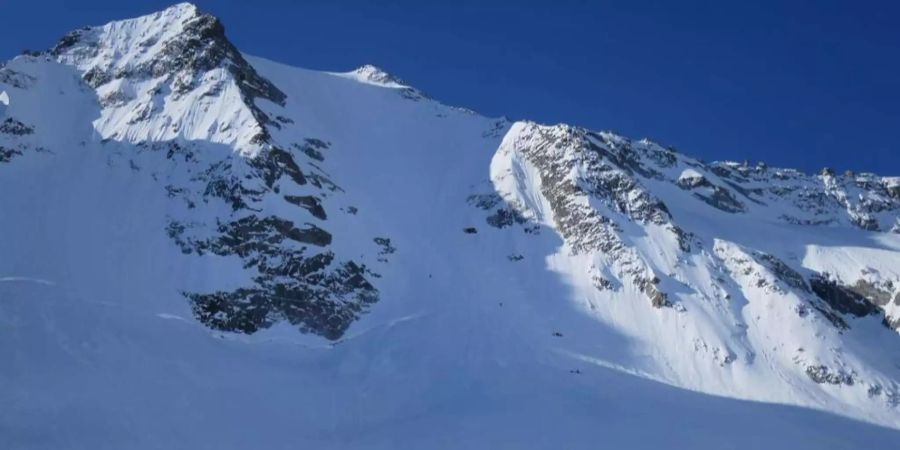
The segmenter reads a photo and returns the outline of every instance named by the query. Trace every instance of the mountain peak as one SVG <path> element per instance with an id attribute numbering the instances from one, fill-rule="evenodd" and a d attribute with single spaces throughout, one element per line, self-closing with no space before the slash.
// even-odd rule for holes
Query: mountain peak
<path id="1" fill-rule="evenodd" d="M 195 5 L 189 2 L 182 2 L 173 5 L 157 13 L 163 15 L 172 15 L 176 17 L 195 16 L 200 14 L 199 8 Z"/>
<path id="2" fill-rule="evenodd" d="M 400 92 L 403 97 L 408 99 L 417 101 L 425 99 L 431 99 L 431 97 L 417 88 L 411 86 L 403 80 L 391 74 L 379 67 L 371 64 L 366 64 L 352 71 L 344 73 L 335 73 L 336 75 L 352 79 L 365 84 L 394 89 Z M 455 108 L 461 110 L 465 110 L 462 108 Z"/>
<path id="3" fill-rule="evenodd" d="M 163 10 L 135 18 L 114 21 L 102 26 L 85 27 L 66 34 L 50 52 L 56 55 L 65 54 L 81 43 L 105 44 L 118 50 L 128 50 L 136 47 L 149 51 L 155 43 L 164 42 L 190 29 L 192 22 L 198 20 L 221 26 L 215 17 L 201 12 L 196 6 L 190 3 L 179 3 Z"/>
<path id="4" fill-rule="evenodd" d="M 174 131 L 160 131 L 166 129 L 177 129 L 177 135 L 195 139 L 210 138 L 209 131 L 194 131 L 190 123 L 180 123 L 197 112 L 190 112 L 211 99 L 218 99 L 219 108 L 202 107 L 205 114 L 214 114 L 244 104 L 252 117 L 249 121 L 239 120 L 241 131 L 223 141 L 253 145 L 266 141 L 267 133 L 265 125 L 271 121 L 255 104 L 255 100 L 261 98 L 283 105 L 287 96 L 273 84 L 261 76 L 226 37 L 225 28 L 219 18 L 202 12 L 191 3 L 180 3 L 159 12 L 135 18 L 111 22 L 103 26 L 82 28 L 66 35 L 49 53 L 59 62 L 76 68 L 86 83 L 95 89 L 104 107 L 117 110 L 117 114 L 109 114 L 129 125 L 146 124 L 136 136 L 124 131 L 120 124 L 110 123 L 117 134 L 126 133 L 130 139 L 144 140 L 153 135 L 157 138 L 173 135 Z M 178 109 L 161 113 L 173 101 L 180 102 Z M 226 117 L 216 117 L 209 120 L 216 122 L 231 121 Z M 171 101 L 160 102 L 162 95 Z M 159 123 L 149 126 L 155 119 Z"/>
<path id="5" fill-rule="evenodd" d="M 352 76 L 360 81 L 373 84 L 390 87 L 409 87 L 403 80 L 391 74 L 379 67 L 371 64 L 366 64 L 350 72 Z"/>
<path id="6" fill-rule="evenodd" d="M 189 3 L 180 3 L 159 12 L 135 18 L 111 22 L 103 26 L 82 28 L 65 35 L 51 51 L 61 62 L 71 64 L 86 70 L 85 79 L 94 87 L 115 78 L 142 75 L 155 77 L 185 69 L 196 71 L 207 71 L 222 65 L 241 65 L 246 64 L 239 52 L 226 38 L 224 26 L 215 16 L 201 13 L 196 6 Z"/>

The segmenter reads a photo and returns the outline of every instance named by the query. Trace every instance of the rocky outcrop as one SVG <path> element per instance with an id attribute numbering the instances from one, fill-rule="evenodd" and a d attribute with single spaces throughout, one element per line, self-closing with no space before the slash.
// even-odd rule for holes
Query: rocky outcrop
<path id="1" fill-rule="evenodd" d="M 756 260 L 771 271 L 778 279 L 789 287 L 804 292 L 810 292 L 810 289 L 802 275 L 780 259 L 770 254 L 757 251 L 752 253 Z"/>
<path id="2" fill-rule="evenodd" d="M 378 299 L 378 291 L 367 279 L 375 275 L 363 265 L 339 256 L 329 249 L 333 236 L 317 223 L 297 223 L 280 215 L 287 211 L 300 211 L 321 222 L 328 219 L 319 195 L 278 195 L 286 207 L 268 215 L 265 198 L 289 187 L 293 190 L 313 184 L 298 159 L 311 156 L 271 146 L 253 157 L 229 156 L 198 170 L 187 185 L 167 187 L 171 195 L 180 197 L 191 203 L 224 201 L 239 218 L 218 218 L 214 224 L 205 219 L 197 221 L 190 215 L 170 222 L 168 234 L 186 254 L 202 257 L 207 254 L 239 258 L 246 270 L 251 271 L 253 284 L 234 290 L 206 292 L 184 292 L 198 320 L 214 329 L 233 332 L 252 333 L 282 321 L 297 326 L 301 331 L 320 335 L 332 340 L 339 339 L 347 328 Z M 194 164 L 197 157 L 193 146 L 171 143 L 165 152 L 167 159 L 179 160 L 183 164 Z M 162 155 L 159 145 L 151 147 Z M 320 184 L 316 189 L 328 189 Z M 294 210 L 290 205 L 301 206 Z"/>
<path id="3" fill-rule="evenodd" d="M 847 287 L 832 279 L 827 275 L 817 275 L 810 278 L 810 285 L 813 291 L 820 298 L 837 311 L 844 314 L 850 314 L 857 317 L 862 317 L 879 313 L 879 308 L 865 297 L 854 289 Z"/>
<path id="4" fill-rule="evenodd" d="M 733 196 L 731 192 L 728 190 L 719 186 L 710 186 L 710 193 L 705 193 L 695 192 L 694 195 L 706 203 L 722 211 L 733 213 L 745 212 L 745 206 Z"/>
<path id="5" fill-rule="evenodd" d="M 328 232 L 312 224 L 299 227 L 287 220 L 276 217 L 259 218 L 252 215 L 219 226 L 211 238 L 201 239 L 191 236 L 192 225 L 173 222 L 169 227 L 169 234 L 185 253 L 202 255 L 206 253 L 239 257 L 247 269 L 255 271 L 254 286 L 235 290 L 206 293 L 185 292 L 185 296 L 192 302 L 195 314 L 201 322 L 219 330 L 251 333 L 270 326 L 280 320 L 285 320 L 307 332 L 318 334 L 330 339 L 337 339 L 368 305 L 377 301 L 378 292 L 366 278 L 369 273 L 365 267 L 352 261 L 336 261 L 335 253 L 312 251 L 316 247 L 328 247 L 332 238 Z"/>
<path id="6" fill-rule="evenodd" d="M 0 145 L 0 163 L 6 163 L 17 157 L 22 155 L 22 151 L 18 149 L 4 146 Z"/>
<path id="7" fill-rule="evenodd" d="M 264 181 L 266 186 L 270 188 L 274 187 L 276 181 L 285 176 L 289 177 L 296 185 L 301 186 L 306 184 L 307 180 L 292 154 L 282 149 L 275 146 L 271 146 L 249 160 L 249 164 L 256 169 L 258 174 Z"/>
<path id="8" fill-rule="evenodd" d="M 417 101 L 429 99 L 428 95 L 417 89 L 409 86 L 405 81 L 393 75 L 388 73 L 382 69 L 371 64 L 367 64 L 356 69 L 349 73 L 355 78 L 361 81 L 368 83 L 397 89 L 401 96 L 410 100 Z"/>
<path id="9" fill-rule="evenodd" d="M 852 375 L 843 371 L 835 371 L 824 365 L 811 365 L 806 367 L 805 371 L 809 378 L 819 384 L 841 385 L 852 386 L 854 385 L 854 379 Z"/>
<path id="10" fill-rule="evenodd" d="M 287 195 L 283 198 L 290 203 L 297 205 L 307 210 L 315 217 L 322 220 L 326 220 L 327 216 L 319 198 L 311 195 L 307 196 L 301 196 Z"/>
<path id="11" fill-rule="evenodd" d="M 576 254 L 593 253 L 601 254 L 617 267 L 620 276 L 632 282 L 636 288 L 645 294 L 654 307 L 670 306 L 666 293 L 660 290 L 658 278 L 638 254 L 622 239 L 620 221 L 663 226 L 680 241 L 687 238 L 671 222 L 667 207 L 640 184 L 639 176 L 654 177 L 660 176 L 654 169 L 645 167 L 639 163 L 640 157 L 628 141 L 609 135 L 602 135 L 567 126 L 545 127 L 534 124 L 522 124 L 508 135 L 499 151 L 506 158 L 522 160 L 511 164 L 528 164 L 540 178 L 540 194 L 550 208 L 543 220 L 552 218 L 553 226 L 566 242 L 571 251 Z M 489 224 L 501 228 L 524 220 L 535 211 L 523 212 L 523 200 L 511 199 L 519 194 L 507 193 L 509 206 L 496 209 L 487 219 Z M 490 198 L 480 197 L 474 201 L 484 209 L 495 208 Z M 664 157 L 658 160 L 665 165 L 668 160 Z M 500 177 L 494 183 L 504 183 Z M 510 172 L 501 177 L 512 176 Z"/>
<path id="12" fill-rule="evenodd" d="M 262 270 L 256 279 L 258 287 L 208 293 L 185 293 L 198 320 L 214 329 L 233 332 L 252 333 L 268 327 L 282 320 L 299 327 L 302 332 L 317 334 L 331 340 L 338 340 L 350 325 L 371 304 L 377 301 L 377 291 L 366 279 L 367 269 L 352 262 L 346 262 L 327 272 L 323 269 L 331 265 L 334 257 L 332 253 L 324 253 L 308 259 L 290 257 L 281 265 Z"/>
<path id="13" fill-rule="evenodd" d="M 10 135 L 20 136 L 29 135 L 34 133 L 34 127 L 25 124 L 11 117 L 8 117 L 0 123 L 0 133 Z"/>
<path id="14" fill-rule="evenodd" d="M 4 92 L 0 92 L 0 163 L 7 163 L 27 153 L 36 152 L 46 152 L 45 148 L 35 144 L 33 137 L 35 131 L 35 127 L 26 124 L 12 117 L 6 117 L 6 107 L 8 99 Z"/>
<path id="15" fill-rule="evenodd" d="M 0 64 L 0 83 L 5 84 L 20 89 L 28 89 L 38 80 L 33 76 L 23 73 L 11 69 L 5 66 L 5 64 Z"/>
<path id="16" fill-rule="evenodd" d="M 885 314 L 882 323 L 889 328 L 900 330 L 900 320 L 887 314 L 888 308 L 891 304 L 900 306 L 900 292 L 895 292 L 894 283 L 890 280 L 873 281 L 865 278 L 861 278 L 852 283 L 845 283 L 833 277 L 827 273 L 817 274 L 810 278 L 810 286 L 817 296 L 838 312 L 858 317 Z"/>

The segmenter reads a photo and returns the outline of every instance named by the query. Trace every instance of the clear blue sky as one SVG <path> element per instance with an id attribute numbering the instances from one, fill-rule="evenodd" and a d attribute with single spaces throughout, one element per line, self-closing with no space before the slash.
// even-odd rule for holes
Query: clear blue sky
<path id="1" fill-rule="evenodd" d="M 194 3 L 222 19 L 233 42 L 244 52 L 302 67 L 344 71 L 366 63 L 375 63 L 448 104 L 468 107 L 486 115 L 553 123 L 562 122 L 615 131 L 633 137 L 648 137 L 704 159 L 746 159 L 814 171 L 824 166 L 900 175 L 900 2 L 892 1 L 571 1 L 544 2 L 482 1 L 323 1 L 198 1 Z M 46 49 L 68 30 L 159 10 L 173 1 L 122 0 L 0 0 L 0 59 L 8 59 L 25 48 Z"/>

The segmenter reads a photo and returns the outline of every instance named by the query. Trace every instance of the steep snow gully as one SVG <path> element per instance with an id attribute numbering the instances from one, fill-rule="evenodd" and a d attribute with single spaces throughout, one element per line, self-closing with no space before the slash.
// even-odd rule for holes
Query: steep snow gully
<path id="1" fill-rule="evenodd" d="M 900 178 L 829 171 L 813 174 L 758 164 L 701 161 L 656 143 L 573 127 L 496 119 L 442 104 L 375 65 L 340 74 L 299 69 L 243 54 L 228 40 L 219 19 L 181 3 L 155 14 L 77 30 L 46 51 L 25 53 L 0 66 L 0 386 L 0 447 L 13 449 L 120 448 L 895 448 L 900 423 Z"/>

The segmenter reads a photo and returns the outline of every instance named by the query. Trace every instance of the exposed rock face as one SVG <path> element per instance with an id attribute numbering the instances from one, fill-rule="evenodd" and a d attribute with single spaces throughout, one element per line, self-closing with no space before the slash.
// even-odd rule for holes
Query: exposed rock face
<path id="1" fill-rule="evenodd" d="M 341 260 L 331 251 L 327 250 L 333 239 L 329 232 L 312 223 L 297 226 L 293 221 L 277 216 L 261 216 L 257 205 L 280 184 L 291 183 L 295 186 L 306 184 L 302 171 L 291 154 L 273 147 L 247 162 L 249 171 L 240 177 L 232 175 L 238 169 L 230 164 L 216 163 L 206 170 L 202 178 L 195 178 L 198 187 L 187 186 L 177 192 L 203 192 L 199 195 L 187 194 L 188 198 L 208 198 L 226 201 L 236 213 L 249 214 L 235 220 L 219 221 L 211 231 L 208 223 L 187 218 L 183 221 L 172 221 L 167 232 L 185 253 L 201 256 L 207 253 L 241 259 L 245 268 L 257 273 L 253 277 L 254 285 L 230 291 L 219 291 L 208 293 L 185 292 L 198 319 L 211 327 L 222 330 L 252 333 L 282 320 L 298 326 L 302 331 L 319 334 L 329 339 L 338 339 L 350 324 L 379 298 L 377 290 L 366 278 L 370 274 L 365 267 L 350 260 Z M 314 218 L 326 220 L 324 209 L 315 196 L 283 196 L 284 203 L 300 205 Z M 242 159 L 231 162 L 241 167 Z"/>
<path id="2" fill-rule="evenodd" d="M 320 199 L 315 196 L 298 196 L 288 195 L 284 197 L 286 201 L 301 207 L 309 211 L 313 216 L 322 220 L 326 220 L 327 216 L 325 211 L 321 204 Z"/>
<path id="3" fill-rule="evenodd" d="M 302 145 L 294 143 L 293 146 L 308 156 L 308 157 L 320 162 L 324 160 L 323 150 L 326 150 L 329 146 L 329 144 L 318 139 L 311 138 L 307 138 Z"/>
<path id="4" fill-rule="evenodd" d="M 831 279 L 826 276 L 815 276 L 810 279 L 810 284 L 812 289 L 819 297 L 833 308 L 838 311 L 845 314 L 851 314 L 855 316 L 860 317 L 878 313 L 879 309 L 876 305 L 854 289 L 846 287 Z"/>
<path id="5" fill-rule="evenodd" d="M 27 89 L 33 85 L 37 80 L 34 76 L 16 71 L 6 67 L 5 64 L 0 64 L 0 83 L 2 83 L 18 89 Z M 9 102 L 9 99 L 7 95 L 6 106 Z"/>
<path id="6" fill-rule="evenodd" d="M 847 288 L 865 298 L 869 302 L 881 307 L 886 306 L 893 301 L 894 305 L 900 305 L 900 292 L 894 295 L 895 287 L 893 281 L 889 280 L 884 280 L 880 282 L 875 282 L 864 279 L 859 279 L 851 286 Z"/>
<path id="7" fill-rule="evenodd" d="M 0 146 L 0 163 L 5 163 L 10 161 L 14 158 L 23 155 L 21 151 L 17 149 Z"/>
<path id="8" fill-rule="evenodd" d="M 817 365 L 815 366 L 809 366 L 805 369 L 807 374 L 814 382 L 821 384 L 843 385 L 852 386 L 854 385 L 854 380 L 851 374 L 846 373 L 842 371 L 833 371 L 824 365 Z"/>
<path id="9" fill-rule="evenodd" d="M 304 332 L 319 334 L 328 339 L 338 340 L 354 320 L 371 304 L 377 301 L 378 291 L 366 280 L 367 270 L 350 261 L 329 272 L 323 270 L 331 264 L 333 256 L 330 252 L 310 258 L 303 258 L 298 255 L 290 255 L 285 263 L 275 267 L 258 266 L 261 274 L 255 279 L 259 288 L 242 288 L 232 291 L 220 291 L 206 294 L 186 293 L 197 319 L 214 329 L 252 333 L 269 326 L 284 319 Z"/>
<path id="10" fill-rule="evenodd" d="M 745 212 L 745 206 L 732 195 L 731 192 L 726 189 L 719 186 L 710 185 L 709 187 L 711 192 L 707 194 L 701 193 L 694 193 L 695 196 L 710 205 L 720 210 L 731 213 Z"/>
<path id="11" fill-rule="evenodd" d="M 18 120 L 10 115 L 7 111 L 10 101 L 8 94 L 4 91 L 0 91 L 0 163 L 6 163 L 29 152 L 45 152 L 44 148 L 34 143 L 33 136 L 35 132 L 35 128 Z"/>
<path id="12" fill-rule="evenodd" d="M 21 136 L 32 134 L 34 133 L 34 128 L 23 123 L 11 117 L 5 119 L 0 125 L 0 133 Z"/>
<path id="13" fill-rule="evenodd" d="M 380 247 L 378 261 L 384 263 L 389 262 L 388 256 L 393 254 L 398 250 L 392 243 L 390 238 L 377 237 L 373 239 L 373 240 L 376 245 Z"/>
<path id="14" fill-rule="evenodd" d="M 306 178 L 290 153 L 277 147 L 272 146 L 256 157 L 252 159 L 250 163 L 258 172 L 264 181 L 267 187 L 272 188 L 277 180 L 284 176 L 288 176 L 297 186 L 307 184 Z"/>
<path id="15" fill-rule="evenodd" d="M 502 228 L 510 226 L 514 224 L 523 224 L 527 222 L 527 220 L 513 208 L 500 208 L 487 218 L 488 224 L 497 228 Z"/>
<path id="16" fill-rule="evenodd" d="M 900 206 L 898 199 L 892 197 L 889 190 L 890 178 L 876 176 L 872 174 L 847 174 L 839 176 L 827 172 L 819 176 L 810 176 L 791 169 L 773 169 L 759 166 L 752 168 L 732 163 L 718 163 L 710 167 L 715 173 L 729 181 L 731 187 L 750 200 L 762 205 L 780 206 L 793 211 L 780 218 L 786 222 L 807 225 L 821 225 L 845 222 L 866 230 L 875 231 L 887 231 L 894 225 Z"/>
<path id="17" fill-rule="evenodd" d="M 5 163 L 23 154 L 24 147 L 19 139 L 10 139 L 12 138 L 19 137 L 33 133 L 34 129 L 12 118 L 6 118 L 0 125 L 0 135 L 4 134 L 8 136 L 7 140 L 10 141 L 7 146 L 3 145 L 3 141 L 0 141 L 0 163 Z M 0 103 L 0 120 L 2 120 L 5 113 L 6 104 Z"/>
<path id="18" fill-rule="evenodd" d="M 775 276 L 789 287 L 805 292 L 810 292 L 810 289 L 802 275 L 783 261 L 773 255 L 761 252 L 754 252 L 757 261 L 767 267 Z"/>
<path id="19" fill-rule="evenodd" d="M 658 289 L 659 280 L 645 263 L 621 237 L 621 222 L 634 221 L 640 223 L 667 227 L 676 239 L 681 239 L 680 232 L 670 222 L 670 215 L 665 205 L 640 185 L 637 176 L 658 177 L 657 171 L 639 164 L 639 157 L 632 147 L 630 141 L 611 135 L 602 135 L 567 126 L 547 127 L 527 123 L 513 138 L 508 137 L 500 151 L 503 156 L 511 158 L 513 165 L 523 163 L 529 165 L 540 178 L 541 194 L 549 206 L 548 217 L 536 218 L 534 211 L 516 212 L 526 207 L 523 200 L 510 193 L 505 193 L 511 206 L 498 209 L 487 219 L 490 224 L 501 227 L 524 221 L 526 217 L 539 220 L 550 220 L 574 253 L 598 252 L 604 254 L 620 268 L 622 277 L 630 280 L 649 300 L 654 307 L 670 306 L 666 293 Z M 503 183 L 502 179 L 521 169 L 510 167 L 495 179 L 495 184 Z M 661 165 L 668 163 L 668 155 L 662 153 L 654 155 Z M 601 214 L 594 202 L 601 204 L 608 214 Z M 479 206 L 485 209 L 493 208 L 482 200 Z"/>

